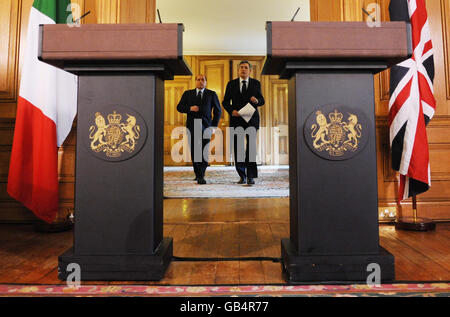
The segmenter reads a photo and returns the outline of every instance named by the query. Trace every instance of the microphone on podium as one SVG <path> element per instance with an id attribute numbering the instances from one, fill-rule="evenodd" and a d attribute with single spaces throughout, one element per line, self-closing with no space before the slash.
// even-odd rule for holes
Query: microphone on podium
<path id="1" fill-rule="evenodd" d="M 157 9 L 158 19 L 159 19 L 159 23 L 162 24 L 162 22 L 159 9 Z"/>
<path id="2" fill-rule="evenodd" d="M 299 6 L 293 17 L 291 20 L 291 22 L 293 22 L 300 9 L 300 8 Z"/>

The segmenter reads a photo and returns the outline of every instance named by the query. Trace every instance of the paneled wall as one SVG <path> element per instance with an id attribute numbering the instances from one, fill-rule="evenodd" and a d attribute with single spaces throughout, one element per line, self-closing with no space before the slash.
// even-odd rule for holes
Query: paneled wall
<path id="1" fill-rule="evenodd" d="M 429 191 L 418 196 L 418 217 L 427 217 L 435 219 L 450 219 L 450 56 L 450 0 L 426 0 L 434 51 L 436 76 L 434 85 L 437 108 L 436 114 L 427 129 L 430 146 L 431 174 L 432 186 Z M 391 169 L 388 120 L 387 120 L 389 97 L 389 70 L 375 76 L 375 109 L 377 121 L 378 177 L 379 199 L 380 206 L 390 207 L 400 215 L 407 216 L 412 215 L 411 201 L 407 200 L 399 206 L 396 202 L 396 195 L 398 188 L 398 175 Z M 365 21 L 366 17 L 362 10 L 374 2 L 380 5 L 382 21 L 389 21 L 389 0 L 311 0 L 311 21 Z"/>
<path id="2" fill-rule="evenodd" d="M 21 67 L 23 59 L 23 55 L 27 34 L 28 19 L 33 0 L 1 0 L 0 5 L 0 134 L 0 222 L 27 222 L 35 219 L 31 213 L 14 200 L 10 198 L 6 191 L 10 155 L 14 131 L 15 118 Z M 73 8 L 75 19 L 80 14 L 91 11 L 81 23 L 151 23 L 155 21 L 156 0 L 72 0 Z M 74 128 L 65 143 L 59 150 L 60 202 L 60 210 L 57 221 L 64 220 L 74 207 L 75 157 L 75 144 L 76 136 Z"/>

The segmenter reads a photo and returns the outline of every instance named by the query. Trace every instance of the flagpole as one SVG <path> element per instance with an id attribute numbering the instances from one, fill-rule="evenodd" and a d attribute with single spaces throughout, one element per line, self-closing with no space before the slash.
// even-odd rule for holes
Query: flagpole
<path id="1" fill-rule="evenodd" d="M 417 210 L 417 198 L 415 194 L 412 198 L 412 205 L 413 217 L 404 217 L 398 218 L 395 224 L 395 228 L 398 230 L 417 231 L 426 231 L 435 230 L 436 226 L 435 222 L 433 220 L 425 218 L 419 218 Z"/>
<path id="2" fill-rule="evenodd" d="M 417 222 L 417 197 L 415 194 L 412 198 L 413 217 L 415 225 Z"/>

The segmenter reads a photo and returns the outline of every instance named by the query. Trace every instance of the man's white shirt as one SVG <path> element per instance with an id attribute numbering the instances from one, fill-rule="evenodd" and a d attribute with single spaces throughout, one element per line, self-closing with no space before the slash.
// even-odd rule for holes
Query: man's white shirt
<path id="1" fill-rule="evenodd" d="M 249 85 L 249 81 L 250 77 L 246 78 L 248 79 L 242 79 L 240 76 L 239 80 L 240 78 L 240 91 L 242 94 L 243 81 L 245 80 L 246 82 L 246 86 L 248 90 Z"/>

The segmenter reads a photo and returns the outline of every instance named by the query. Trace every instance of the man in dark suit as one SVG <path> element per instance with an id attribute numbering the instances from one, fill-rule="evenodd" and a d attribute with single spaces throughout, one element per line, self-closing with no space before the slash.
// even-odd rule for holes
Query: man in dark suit
<path id="1" fill-rule="evenodd" d="M 260 123 L 260 119 L 258 107 L 263 106 L 265 101 L 261 91 L 261 85 L 259 81 L 250 77 L 252 66 L 248 61 L 242 61 L 238 67 L 238 72 L 239 78 L 230 81 L 227 85 L 224 99 L 222 104 L 224 108 L 230 115 L 230 127 L 235 130 L 233 141 L 234 158 L 236 169 L 240 177 L 239 184 L 247 183 L 249 185 L 255 184 L 254 179 L 258 177 L 256 159 L 256 136 Z M 256 109 L 248 122 L 241 117 L 239 111 L 249 103 Z M 239 133 L 239 130 L 245 130 L 245 133 Z M 246 139 L 246 147 L 244 144 L 244 139 Z"/>
<path id="2" fill-rule="evenodd" d="M 186 113 L 187 117 L 186 126 L 189 132 L 189 140 L 191 151 L 191 156 L 196 179 L 198 184 L 206 184 L 204 177 L 206 169 L 208 165 L 208 156 L 210 139 L 214 128 L 218 125 L 221 115 L 221 109 L 219 100 L 217 95 L 214 91 L 206 89 L 207 77 L 201 74 L 196 77 L 196 89 L 185 91 L 176 109 L 181 113 Z M 213 112 L 213 117 L 211 116 Z"/>

